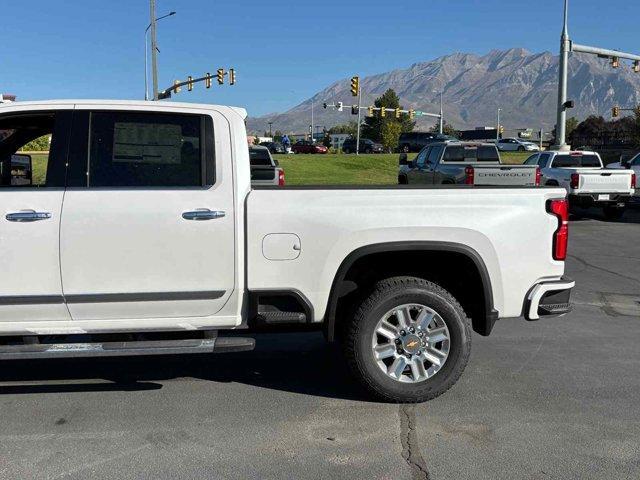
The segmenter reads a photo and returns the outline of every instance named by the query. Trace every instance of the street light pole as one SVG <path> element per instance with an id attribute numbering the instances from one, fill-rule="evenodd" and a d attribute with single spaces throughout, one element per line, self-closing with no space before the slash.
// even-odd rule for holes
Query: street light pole
<path id="1" fill-rule="evenodd" d="M 272 139 L 273 138 L 272 133 L 272 123 L 274 122 L 268 122 L 269 126 L 269 135 Z"/>
<path id="2" fill-rule="evenodd" d="M 311 124 L 310 139 L 313 144 L 314 141 L 314 135 L 313 131 L 314 127 L 314 101 L 312 98 L 311 109 Z"/>
<path id="3" fill-rule="evenodd" d="M 151 23 L 145 28 L 145 53 L 144 68 L 145 78 L 144 82 L 145 88 L 145 100 L 149 100 L 148 87 L 148 33 L 151 27 Z M 175 10 L 167 14 L 160 17 L 156 18 L 156 22 L 163 19 L 176 14 Z"/>
<path id="4" fill-rule="evenodd" d="M 499 141 L 500 129 L 500 116 L 501 108 L 498 108 L 497 111 L 497 117 L 496 136 L 496 142 Z"/>
<path id="5" fill-rule="evenodd" d="M 440 110 L 439 115 L 440 113 L 439 126 L 439 134 L 443 134 L 444 121 L 443 116 L 443 93 L 441 90 L 440 95 Z"/>
<path id="6" fill-rule="evenodd" d="M 558 97 L 557 116 L 555 149 L 562 150 L 568 149 L 566 142 L 566 109 L 565 104 L 567 101 L 568 67 L 569 53 L 571 46 L 568 30 L 568 0 L 564 0 L 564 15 L 563 28 L 561 36 L 561 40 L 559 64 L 559 76 Z"/>

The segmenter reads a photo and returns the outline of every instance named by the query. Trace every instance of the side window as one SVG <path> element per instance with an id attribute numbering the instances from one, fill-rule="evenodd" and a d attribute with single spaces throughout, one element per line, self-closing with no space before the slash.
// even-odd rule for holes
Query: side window
<path id="1" fill-rule="evenodd" d="M 640 155 L 636 155 L 636 157 L 632 159 L 632 161 L 630 163 L 631 166 L 636 166 L 640 165 Z"/>
<path id="2" fill-rule="evenodd" d="M 538 154 L 534 154 L 527 158 L 527 159 L 524 163 L 524 165 L 537 165 L 538 163 Z"/>
<path id="3" fill-rule="evenodd" d="M 444 147 L 442 146 L 434 146 L 436 147 L 432 147 L 430 151 L 427 159 L 427 163 L 433 166 L 435 166 L 441 155 L 442 151 Z"/>
<path id="4" fill-rule="evenodd" d="M 540 156 L 538 162 L 538 166 L 541 168 L 545 168 L 549 159 L 550 155 L 551 154 L 546 153 L 544 154 L 540 154 Z"/>
<path id="5" fill-rule="evenodd" d="M 88 185 L 92 187 L 197 187 L 212 183 L 206 181 L 207 162 L 205 160 L 204 117 L 197 115 L 125 112 L 93 112 L 90 117 L 89 140 Z"/>
<path id="6" fill-rule="evenodd" d="M 69 130 L 70 112 L 22 114 L 0 118 L 0 187 L 64 187 L 67 141 Z"/>
<path id="7" fill-rule="evenodd" d="M 427 156 L 431 150 L 431 147 L 422 150 L 418 155 L 416 159 L 416 163 L 419 167 L 423 167 L 425 163 Z"/>

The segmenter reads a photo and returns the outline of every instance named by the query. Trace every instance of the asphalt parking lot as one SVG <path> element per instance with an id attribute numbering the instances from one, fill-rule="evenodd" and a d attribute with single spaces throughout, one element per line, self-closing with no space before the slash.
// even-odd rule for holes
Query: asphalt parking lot
<path id="1" fill-rule="evenodd" d="M 475 335 L 471 362 L 459 383 L 441 398 L 415 407 L 372 403 L 352 383 L 334 352 L 318 334 L 260 335 L 255 352 L 212 356 L 104 360 L 8 362 L 0 365 L 0 479 L 110 478 L 133 479 L 273 478 L 490 479 L 640 479 L 640 209 L 633 210 L 622 222 L 608 223 L 596 211 L 572 220 L 567 273 L 579 282 L 574 293 L 575 311 L 568 317 L 538 322 L 506 321 L 498 323 L 489 339 Z"/>

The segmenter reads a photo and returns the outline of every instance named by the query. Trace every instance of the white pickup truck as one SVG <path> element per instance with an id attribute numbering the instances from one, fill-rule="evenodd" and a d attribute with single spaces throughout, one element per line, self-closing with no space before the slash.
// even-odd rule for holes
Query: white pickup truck
<path id="1" fill-rule="evenodd" d="M 548 186 L 561 186 L 568 192 L 570 205 L 585 208 L 595 206 L 603 208 L 604 215 L 611 219 L 618 219 L 622 217 L 628 203 L 634 195 L 636 184 L 636 177 L 634 172 L 630 170 L 612 169 L 604 169 L 601 158 L 597 153 L 588 151 L 549 151 L 530 156 L 524 163 L 531 166 L 536 165 L 540 168 L 542 184 Z"/>
<path id="2" fill-rule="evenodd" d="M 33 158 L 34 180 L 17 188 L 3 175 L 0 187 L 0 359 L 195 353 L 247 350 L 255 345 L 251 336 L 224 336 L 223 331 L 291 326 L 321 328 L 330 341 L 340 340 L 353 373 L 377 398 L 389 401 L 424 401 L 443 393 L 458 380 L 470 356 L 471 329 L 488 336 L 497 320 L 522 316 L 531 320 L 567 313 L 573 281 L 564 277 L 568 230 L 566 192 L 560 188 L 461 188 L 453 186 L 326 187 L 251 187 L 244 112 L 242 108 L 174 103 L 87 100 L 0 104 L 0 161 L 8 165 L 12 155 L 26 143 L 42 135 L 52 135 L 49 155 Z"/>

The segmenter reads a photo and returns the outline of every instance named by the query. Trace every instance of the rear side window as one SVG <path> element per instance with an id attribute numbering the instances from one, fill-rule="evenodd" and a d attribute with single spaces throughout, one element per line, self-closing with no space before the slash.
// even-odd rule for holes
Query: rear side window
<path id="1" fill-rule="evenodd" d="M 259 149 L 249 148 L 250 162 L 250 166 L 272 166 L 271 158 L 267 149 Z"/>
<path id="2" fill-rule="evenodd" d="M 601 165 L 599 158 L 595 155 L 591 154 L 584 155 L 568 154 L 556 155 L 552 165 L 557 168 L 563 168 L 600 167 Z"/>
<path id="3" fill-rule="evenodd" d="M 443 161 L 448 162 L 488 161 L 499 162 L 499 156 L 496 147 L 490 146 L 469 146 L 455 145 L 453 146 L 447 146 L 443 157 Z"/>
<path id="4" fill-rule="evenodd" d="M 204 118 L 197 115 L 183 115 L 156 113 L 113 112 L 95 112 L 90 115 L 88 182 L 90 187 L 189 187 L 202 186 L 205 171 L 204 152 Z"/>

